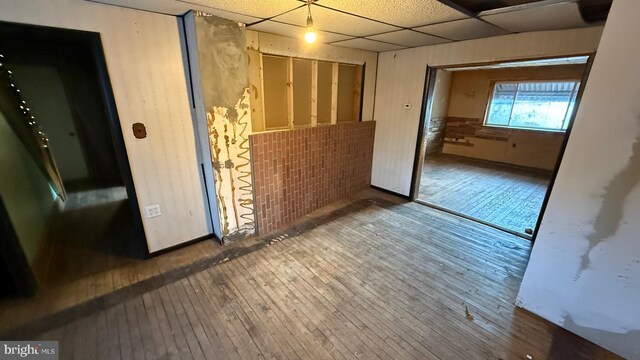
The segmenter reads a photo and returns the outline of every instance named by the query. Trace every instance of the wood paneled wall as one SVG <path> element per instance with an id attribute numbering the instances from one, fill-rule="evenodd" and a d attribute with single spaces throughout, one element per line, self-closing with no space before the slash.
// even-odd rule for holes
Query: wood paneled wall
<path id="1" fill-rule="evenodd" d="M 263 235 L 281 228 L 291 222 L 323 206 L 369 187 L 370 181 L 375 121 L 345 123 L 307 128 L 254 134 L 250 136 L 251 141 L 255 196 L 255 206 L 259 232 Z"/>
<path id="2" fill-rule="evenodd" d="M 521 59 L 589 53 L 596 50 L 603 27 L 591 27 L 579 29 L 523 33 L 489 38 L 379 53 L 374 118 L 377 122 L 373 166 L 372 181 L 373 185 L 405 195 L 409 194 L 414 161 L 426 69 L 427 65 L 432 66 L 439 66 L 480 63 L 512 59 Z M 409 111 L 402 108 L 406 102 L 413 105 Z"/>
<path id="3" fill-rule="evenodd" d="M 140 206 L 160 204 L 162 216 L 149 219 L 142 218 L 150 252 L 156 251 L 208 234 L 205 211 L 195 150 L 196 148 L 180 44 L 178 23 L 175 17 L 99 4 L 80 0 L 0 0 L 0 20 L 5 21 L 88 31 L 99 32 L 103 43 L 108 69 Z M 136 139 L 131 131 L 132 123 L 141 122 L 147 126 L 148 136 L 144 139 Z"/>

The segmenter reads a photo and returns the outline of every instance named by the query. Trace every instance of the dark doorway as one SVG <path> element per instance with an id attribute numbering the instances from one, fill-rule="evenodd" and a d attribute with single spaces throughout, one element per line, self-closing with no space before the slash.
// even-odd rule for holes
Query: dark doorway
<path id="1" fill-rule="evenodd" d="M 6 77 L 10 84 L 1 84 L 19 89 L 19 102 L 14 106 L 34 117 L 27 122 L 30 127 L 37 127 L 43 132 L 33 131 L 34 136 L 41 136 L 48 141 L 46 146 L 61 186 L 56 186 L 38 171 L 38 159 L 23 154 L 31 153 L 28 142 L 13 142 L 12 147 L 1 147 L 3 161 L 11 161 L 18 170 L 13 171 L 13 166 L 5 165 L 7 171 L 0 172 L 0 194 L 4 200 L 9 224 L 14 228 L 30 268 L 41 287 L 53 287 L 113 268 L 149 256 L 126 151 L 109 79 L 99 34 L 94 33 L 7 23 L 0 23 L 0 52 Z M 3 136 L 11 137 L 10 131 L 19 131 L 24 124 L 15 124 L 17 117 L 3 116 Z"/>

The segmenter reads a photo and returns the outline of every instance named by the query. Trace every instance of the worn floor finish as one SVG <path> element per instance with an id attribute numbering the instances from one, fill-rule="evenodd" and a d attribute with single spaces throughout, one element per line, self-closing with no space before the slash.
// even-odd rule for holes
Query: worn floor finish
<path id="1" fill-rule="evenodd" d="M 432 156 L 426 159 L 422 172 L 418 199 L 423 200 L 447 209 L 520 233 L 525 233 L 525 229 L 534 229 L 536 225 L 540 211 L 550 179 L 550 175 L 540 171 L 529 171 L 525 169 L 498 165 L 466 158 L 446 155 L 442 156 Z"/>
<path id="2" fill-rule="evenodd" d="M 514 308 L 514 300 L 530 251 L 529 241 L 412 203 L 401 204 L 378 199 L 353 203 L 344 216 L 331 218 L 326 222 L 293 237 L 285 233 L 259 250 L 188 275 L 39 335 L 40 339 L 59 339 L 63 358 L 105 358 L 290 359 L 523 359 L 529 354 L 535 359 L 552 358 L 614 358 L 602 350 L 524 311 Z"/>

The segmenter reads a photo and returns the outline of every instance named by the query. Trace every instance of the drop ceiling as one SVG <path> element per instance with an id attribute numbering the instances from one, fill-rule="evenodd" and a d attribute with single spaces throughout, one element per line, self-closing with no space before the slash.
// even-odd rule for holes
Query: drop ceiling
<path id="1" fill-rule="evenodd" d="M 384 0 L 375 2 L 350 0 L 317 0 L 310 6 L 319 42 L 334 45 L 380 52 L 529 31 L 552 30 L 591 26 L 599 23 L 590 23 L 584 20 L 580 11 L 586 4 L 596 1 L 600 4 L 608 0 Z M 304 1 L 298 0 L 86 0 L 90 1 L 180 16 L 190 10 L 198 10 L 218 16 L 245 23 L 249 29 L 302 39 L 305 29 L 307 9 Z"/>

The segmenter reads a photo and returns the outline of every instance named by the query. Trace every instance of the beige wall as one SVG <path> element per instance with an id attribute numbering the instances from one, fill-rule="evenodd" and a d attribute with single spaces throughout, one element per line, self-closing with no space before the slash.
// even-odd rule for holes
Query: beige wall
<path id="1" fill-rule="evenodd" d="M 157 204 L 161 206 L 162 215 L 151 219 L 142 219 L 150 251 L 155 251 L 208 234 L 204 205 L 195 150 L 195 141 L 183 65 L 177 21 L 175 17 L 99 4 L 80 0 L 0 0 L 0 20 L 5 21 L 99 32 L 103 43 L 106 59 L 139 203 L 142 209 L 145 205 Z M 134 122 L 142 122 L 147 126 L 148 138 L 134 139 L 131 129 Z"/>
<path id="2" fill-rule="evenodd" d="M 595 51 L 602 31 L 602 27 L 591 27 L 579 29 L 534 32 L 509 35 L 387 52 L 379 53 L 374 120 L 377 122 L 374 152 L 372 184 L 379 187 L 405 195 L 409 194 L 415 154 L 417 136 L 426 69 L 427 65 L 438 66 L 492 62 L 513 59 L 520 59 L 581 54 Z M 405 103 L 413 104 L 412 110 L 402 110 Z"/>
<path id="3" fill-rule="evenodd" d="M 492 82 L 512 80 L 552 80 L 581 79 L 586 65 L 565 65 L 561 66 L 485 70 L 459 71 L 453 73 L 447 116 L 456 117 L 474 118 L 483 121 L 490 96 Z M 443 153 L 469 157 L 547 170 L 554 170 L 565 132 L 552 132 L 509 129 L 504 132 L 508 135 L 507 140 L 493 140 L 469 137 L 469 141 L 473 146 L 444 143 Z"/>
<path id="4" fill-rule="evenodd" d="M 629 34 L 640 33 L 640 1 L 614 0 L 566 149 L 518 296 L 518 305 L 628 359 L 640 359 L 640 248 L 639 244 L 640 219 L 640 105 L 638 101 L 640 90 L 640 42 L 630 39 Z"/>

